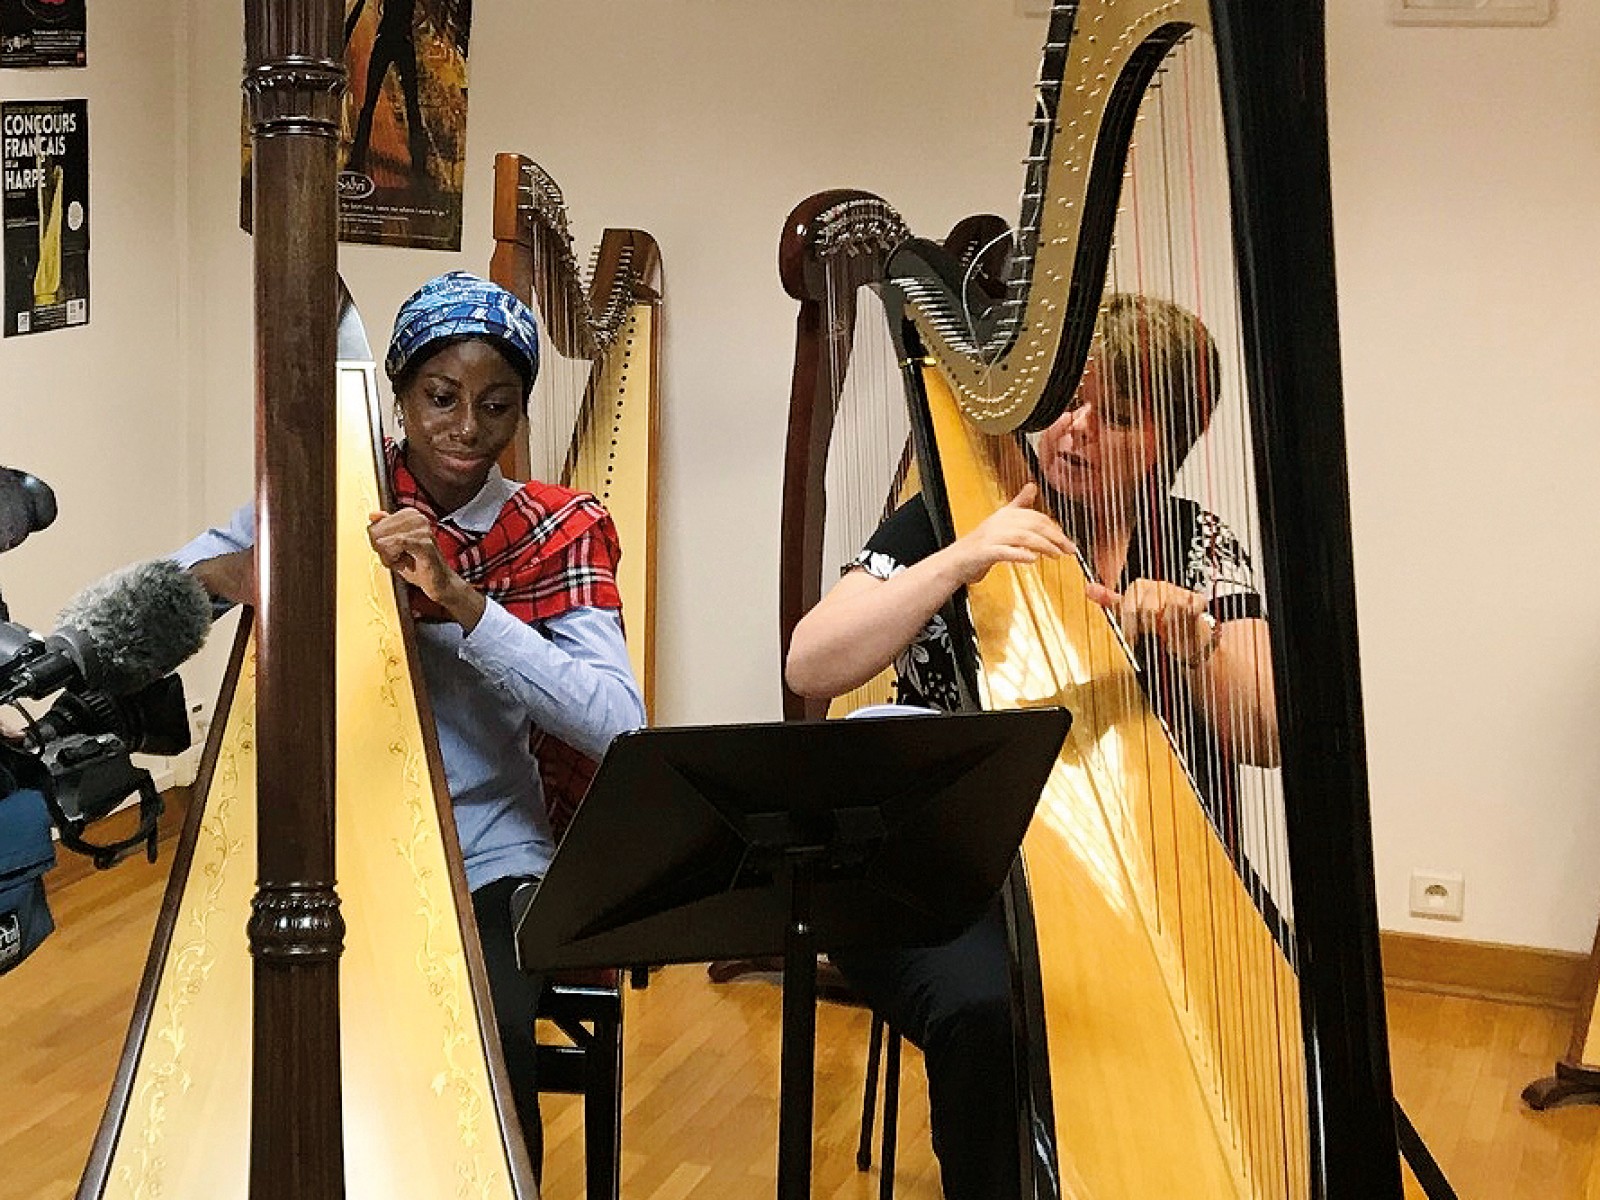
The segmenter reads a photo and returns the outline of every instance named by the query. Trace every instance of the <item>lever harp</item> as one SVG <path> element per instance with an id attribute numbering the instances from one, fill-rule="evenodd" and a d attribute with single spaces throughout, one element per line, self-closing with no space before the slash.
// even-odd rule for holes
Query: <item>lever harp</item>
<path id="1" fill-rule="evenodd" d="M 522 155 L 496 155 L 491 277 L 534 309 L 543 335 L 543 362 L 530 404 L 528 426 L 509 449 L 501 466 L 508 478 L 523 480 L 533 477 L 592 493 L 611 512 L 624 552 L 618 571 L 630 657 L 649 712 L 653 702 L 656 461 L 661 284 L 660 251 L 652 235 L 635 229 L 604 229 L 586 272 L 577 263 L 562 189 L 542 167 Z"/>

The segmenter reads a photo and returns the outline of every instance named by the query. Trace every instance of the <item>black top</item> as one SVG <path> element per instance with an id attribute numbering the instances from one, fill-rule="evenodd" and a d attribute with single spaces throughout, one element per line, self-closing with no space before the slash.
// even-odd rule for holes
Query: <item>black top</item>
<path id="1" fill-rule="evenodd" d="M 1119 592 L 1139 577 L 1174 584 L 1210 597 L 1206 608 L 1217 622 L 1263 616 L 1262 600 L 1254 584 L 1248 554 L 1234 533 L 1215 515 L 1188 498 L 1168 497 L 1163 504 L 1159 539 L 1135 530 L 1123 575 L 1116 585 Z M 1225 840 L 1233 847 L 1236 835 L 1236 764 L 1226 758 L 1195 711 L 1186 670 L 1163 654 L 1154 638 L 1144 638 L 1138 647 L 1139 678 L 1156 713 L 1163 720 Z M 895 660 L 896 702 L 950 711 L 960 707 L 958 652 L 944 614 L 936 614 Z M 883 580 L 936 552 L 941 547 L 925 504 L 920 494 L 903 504 L 882 523 L 845 571 L 859 568 Z"/>

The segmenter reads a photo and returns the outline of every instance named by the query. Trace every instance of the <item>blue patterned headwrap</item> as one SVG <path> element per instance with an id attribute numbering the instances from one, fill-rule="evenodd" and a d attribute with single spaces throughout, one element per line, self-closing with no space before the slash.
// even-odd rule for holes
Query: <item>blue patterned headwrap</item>
<path id="1" fill-rule="evenodd" d="M 537 377 L 539 362 L 539 339 L 534 315 L 522 301 L 502 287 L 464 271 L 453 271 L 428 281 L 403 304 L 397 314 L 384 368 L 392 382 L 402 376 L 421 351 L 442 339 L 466 336 L 488 337 L 524 363 L 529 384 Z"/>

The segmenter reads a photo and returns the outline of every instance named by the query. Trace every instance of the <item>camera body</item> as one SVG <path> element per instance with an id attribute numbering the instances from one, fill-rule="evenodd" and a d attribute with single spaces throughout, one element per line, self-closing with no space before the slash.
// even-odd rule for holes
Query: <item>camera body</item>
<path id="1" fill-rule="evenodd" d="M 132 696 L 119 698 L 96 692 L 64 692 L 48 712 L 35 719 L 24 713 L 28 727 L 19 741 L 0 740 L 0 975 L 22 962 L 54 929 L 42 878 L 56 863 L 56 844 L 90 857 L 97 868 L 108 869 L 143 846 L 150 861 L 154 862 L 163 803 L 149 772 L 133 764 L 131 754 L 143 751 L 166 754 L 180 753 L 190 743 L 181 680 L 171 674 Z M 92 840 L 90 826 L 137 796 L 138 824 L 130 835 L 111 841 Z M 0 675 L 6 668 L 0 655 Z"/>
<path id="2" fill-rule="evenodd" d="M 181 681 L 169 673 L 135 692 L 120 696 L 91 689 L 83 680 L 81 647 L 58 634 L 45 639 L 11 620 L 0 597 L 0 697 L 47 694 L 45 688 L 23 691 L 14 683 L 49 668 L 62 676 L 40 675 L 49 689 L 68 683 L 49 710 L 38 716 L 15 704 L 25 728 L 15 740 L 0 739 L 0 975 L 24 960 L 53 929 L 42 877 L 56 864 L 56 843 L 91 857 L 98 869 L 110 868 L 142 845 L 153 863 L 162 803 L 149 772 L 132 764 L 132 753 L 180 754 L 191 740 Z M 0 467 L 0 553 L 12 548 L 54 518 L 54 499 L 46 484 Z M 89 827 L 137 795 L 140 822 L 132 835 L 105 844 L 89 840 Z"/>

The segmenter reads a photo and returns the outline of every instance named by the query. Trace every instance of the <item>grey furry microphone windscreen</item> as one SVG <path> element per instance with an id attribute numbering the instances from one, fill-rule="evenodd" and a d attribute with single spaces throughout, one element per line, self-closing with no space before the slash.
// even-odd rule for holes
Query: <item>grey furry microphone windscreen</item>
<path id="1" fill-rule="evenodd" d="M 122 569 L 85 588 L 60 611 L 57 632 L 64 635 L 69 628 L 79 634 L 94 660 L 93 674 L 87 681 L 89 685 L 118 695 L 133 692 L 170 672 L 200 649 L 210 628 L 213 612 L 211 602 L 202 585 L 190 573 L 169 560 L 159 559 Z"/>

